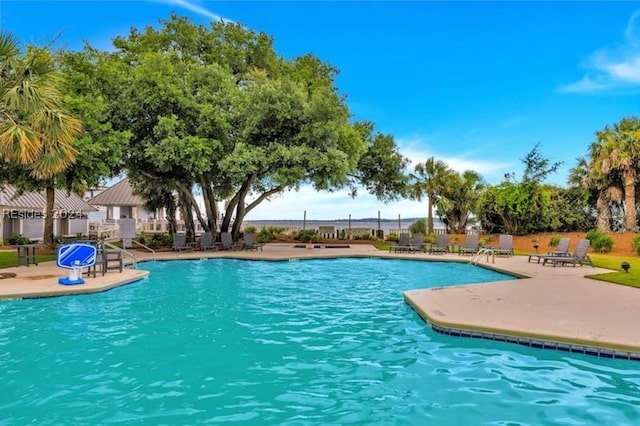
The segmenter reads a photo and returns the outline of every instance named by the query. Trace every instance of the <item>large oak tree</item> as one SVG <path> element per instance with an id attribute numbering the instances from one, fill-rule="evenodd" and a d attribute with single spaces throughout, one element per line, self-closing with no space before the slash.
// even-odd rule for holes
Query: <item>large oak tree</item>
<path id="1" fill-rule="evenodd" d="M 402 171 L 408 161 L 398 153 L 391 137 L 374 133 L 370 123 L 353 123 L 344 96 L 339 94 L 334 81 L 337 70 L 310 54 L 288 60 L 277 55 L 270 37 L 233 23 L 214 22 L 208 28 L 174 15 L 162 23 L 159 29 L 131 30 L 128 36 L 115 39 L 113 52 L 100 52 L 88 47 L 82 53 L 84 59 L 73 64 L 92 76 L 91 90 L 99 88 L 100 96 L 108 106 L 108 117 L 114 131 L 131 133 L 124 164 L 135 187 L 142 193 L 153 193 L 153 187 L 172 191 L 184 219 L 196 216 L 206 231 L 231 230 L 237 237 L 244 217 L 265 200 L 307 184 L 319 190 L 331 190 L 362 185 L 370 192 L 385 200 L 401 196 L 406 181 Z M 218 224 L 219 205 L 224 205 L 224 219 Z M 204 212 L 196 200 L 199 193 L 204 200 Z"/>

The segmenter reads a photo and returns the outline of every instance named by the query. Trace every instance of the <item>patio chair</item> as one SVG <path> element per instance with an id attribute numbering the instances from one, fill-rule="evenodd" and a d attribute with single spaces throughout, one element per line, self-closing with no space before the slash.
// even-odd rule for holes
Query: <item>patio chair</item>
<path id="1" fill-rule="evenodd" d="M 539 263 L 544 257 L 551 256 L 570 256 L 568 249 L 569 249 L 571 239 L 568 237 L 564 237 L 560 239 L 558 245 L 556 246 L 556 250 L 550 251 L 545 254 L 539 254 L 537 253 L 528 255 L 528 263 L 535 259 Z"/>
<path id="2" fill-rule="evenodd" d="M 209 232 L 207 233 L 202 234 L 200 244 L 200 248 L 202 251 L 213 250 L 211 251 L 216 251 L 218 247 L 215 243 L 214 240 L 212 233 Z"/>
<path id="3" fill-rule="evenodd" d="M 509 234 L 501 234 L 499 237 L 499 243 L 498 247 L 493 249 L 495 255 L 498 256 L 503 255 L 507 256 L 511 256 L 514 254 L 513 249 L 513 236 Z"/>
<path id="4" fill-rule="evenodd" d="M 397 244 L 391 247 L 390 248 L 390 253 L 393 249 L 393 252 L 411 252 L 410 235 L 411 234 L 405 233 L 401 233 L 398 240 Z"/>
<path id="5" fill-rule="evenodd" d="M 559 239 L 559 242 L 554 251 L 551 251 L 547 254 L 551 255 L 556 256 L 568 256 L 569 254 L 569 248 L 571 239 L 568 237 L 564 237 Z"/>
<path id="6" fill-rule="evenodd" d="M 466 235 L 465 244 L 459 248 L 459 255 L 474 254 L 478 252 L 479 248 L 479 234 L 474 233 L 470 233 Z"/>
<path id="7" fill-rule="evenodd" d="M 123 256 L 124 250 L 117 248 L 107 248 L 103 241 L 94 241 L 90 244 L 96 246 L 96 263 L 87 268 L 87 276 L 91 276 L 96 277 L 96 272 L 98 268 L 103 276 L 110 270 L 117 270 L 121 273 L 124 267 L 124 261 Z"/>
<path id="8" fill-rule="evenodd" d="M 590 258 L 587 253 L 591 242 L 587 239 L 582 239 L 577 242 L 573 255 L 569 256 L 547 256 L 543 257 L 543 266 L 548 263 L 553 264 L 554 268 L 558 264 L 562 265 L 571 264 L 575 267 L 578 262 L 582 267 L 585 263 L 594 266 Z"/>
<path id="9" fill-rule="evenodd" d="M 225 232 L 221 233 L 221 242 L 222 244 L 221 249 L 223 250 L 227 250 L 231 251 L 233 250 L 237 250 L 241 248 L 241 245 L 238 244 L 233 241 L 232 233 L 228 232 Z"/>
<path id="10" fill-rule="evenodd" d="M 246 250 L 262 251 L 262 248 L 263 244 L 259 243 L 255 240 L 255 234 L 250 232 L 244 232 L 243 236 L 244 242 L 244 247 L 242 247 Z"/>
<path id="11" fill-rule="evenodd" d="M 434 254 L 443 254 L 449 252 L 449 235 L 445 233 L 446 234 L 438 234 L 437 237 L 436 243 L 429 248 L 429 253 Z"/>
<path id="12" fill-rule="evenodd" d="M 426 246 L 424 239 L 425 237 L 423 233 L 414 233 L 413 235 L 413 239 L 410 245 L 411 246 L 411 250 L 414 251 L 425 252 Z"/>
<path id="13" fill-rule="evenodd" d="M 193 246 L 189 244 L 187 244 L 186 239 L 186 234 L 173 233 L 173 244 L 172 246 L 173 250 L 178 252 L 185 251 L 193 251 Z"/>

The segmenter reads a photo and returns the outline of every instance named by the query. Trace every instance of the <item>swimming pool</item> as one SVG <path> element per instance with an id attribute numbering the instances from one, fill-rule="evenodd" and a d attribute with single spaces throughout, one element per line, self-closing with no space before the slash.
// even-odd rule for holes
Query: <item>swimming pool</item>
<path id="1" fill-rule="evenodd" d="M 401 260 L 347 259 L 276 262 L 213 259 L 196 261 L 177 261 L 142 264 L 151 271 L 150 279 L 104 293 L 81 296 L 6 302 L 0 304 L 0 368 L 4 379 L 0 399 L 0 424 L 203 424 L 396 424 L 400 425 L 553 424 L 635 424 L 640 417 L 640 368 L 638 363 L 541 350 L 494 341 L 452 337 L 432 332 L 403 301 L 402 291 L 436 285 L 494 281 L 511 277 L 470 265 Z"/>

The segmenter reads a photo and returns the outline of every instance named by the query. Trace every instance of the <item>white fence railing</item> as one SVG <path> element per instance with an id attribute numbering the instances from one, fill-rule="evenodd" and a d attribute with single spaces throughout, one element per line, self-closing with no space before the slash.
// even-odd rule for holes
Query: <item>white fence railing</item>
<path id="1" fill-rule="evenodd" d="M 102 238 L 107 240 L 117 238 L 119 235 L 119 228 L 117 224 L 109 223 L 102 223 L 90 222 L 89 225 L 89 236 L 91 237 Z"/>
<path id="2" fill-rule="evenodd" d="M 335 226 L 317 226 L 313 224 L 306 224 L 306 226 L 296 222 L 272 224 L 254 223 L 247 221 L 242 228 L 253 226 L 259 231 L 266 226 L 275 226 L 282 229 L 283 233 L 290 234 L 301 231 L 304 229 L 317 231 L 325 238 L 352 238 L 358 235 L 365 234 L 378 235 L 378 231 L 377 227 L 349 227 L 342 224 Z M 110 239 L 118 236 L 119 226 L 117 219 L 111 219 L 100 222 L 91 222 L 89 225 L 89 235 Z M 160 219 L 151 219 L 149 220 L 138 220 L 136 223 L 136 232 L 152 234 L 157 233 L 169 232 L 169 221 Z M 387 227 L 382 230 L 385 237 L 390 234 L 410 233 L 408 228 Z M 183 232 L 186 230 L 184 221 L 176 221 L 177 232 Z M 200 235 L 205 232 L 200 223 L 195 220 L 196 234 Z M 445 229 L 436 229 L 434 233 L 446 233 Z"/>

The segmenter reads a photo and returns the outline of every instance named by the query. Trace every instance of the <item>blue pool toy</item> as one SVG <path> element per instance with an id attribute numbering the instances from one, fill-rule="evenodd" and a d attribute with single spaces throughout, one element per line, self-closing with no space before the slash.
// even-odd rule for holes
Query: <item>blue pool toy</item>
<path id="1" fill-rule="evenodd" d="M 82 268 L 85 267 L 95 266 L 97 255 L 97 248 L 93 245 L 82 243 L 73 243 L 60 246 L 57 253 L 57 265 L 62 268 L 69 269 L 69 277 L 62 277 L 58 279 L 59 284 L 66 285 L 70 285 L 83 284 L 82 273 Z"/>

